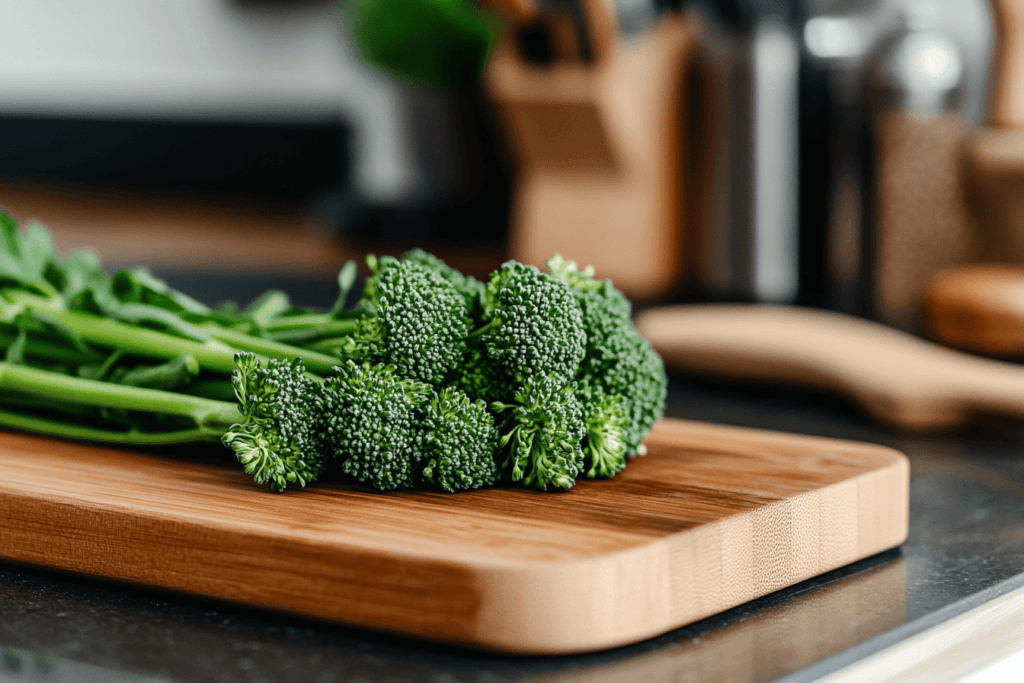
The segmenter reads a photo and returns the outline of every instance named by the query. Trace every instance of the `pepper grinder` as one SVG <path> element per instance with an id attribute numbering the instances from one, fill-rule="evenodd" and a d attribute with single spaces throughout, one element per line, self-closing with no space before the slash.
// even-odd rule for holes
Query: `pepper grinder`
<path id="1" fill-rule="evenodd" d="M 868 98 L 870 106 L 874 161 L 867 184 L 873 197 L 869 228 L 865 230 L 869 300 L 874 318 L 911 332 L 921 331 L 921 294 L 929 278 L 937 272 L 968 262 L 975 257 L 976 247 L 961 176 L 961 159 L 969 128 L 960 108 L 963 89 L 963 61 L 960 48 L 948 34 L 938 29 L 937 9 L 931 2 L 915 2 L 906 9 L 901 29 L 882 44 L 873 61 L 868 78 Z"/>

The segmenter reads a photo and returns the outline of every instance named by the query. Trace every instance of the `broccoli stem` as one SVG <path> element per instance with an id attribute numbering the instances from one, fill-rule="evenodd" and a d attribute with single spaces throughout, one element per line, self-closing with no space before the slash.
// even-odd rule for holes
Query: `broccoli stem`
<path id="1" fill-rule="evenodd" d="M 94 418 L 96 412 L 95 407 L 83 404 L 55 400 L 12 391 L 0 392 L 0 407 L 16 411 L 26 411 L 36 413 L 41 412 L 49 414 L 57 414 L 77 419 L 87 419 Z"/>
<path id="2" fill-rule="evenodd" d="M 471 339 L 478 337 L 487 333 L 488 332 L 501 326 L 501 320 L 496 317 L 490 319 L 487 323 L 469 333 L 466 338 Z"/>
<path id="3" fill-rule="evenodd" d="M 211 337 L 239 351 L 251 352 L 260 355 L 265 358 L 275 358 L 283 360 L 288 360 L 302 357 L 305 366 L 309 371 L 321 375 L 327 374 L 339 362 L 337 358 L 282 343 L 278 341 L 256 337 L 210 324 L 202 327 Z"/>
<path id="4" fill-rule="evenodd" d="M 52 302 L 18 292 L 11 310 L 7 311 L 9 318 L 23 308 L 64 327 L 78 335 L 83 340 L 136 355 L 164 360 L 172 360 L 184 354 L 192 356 L 203 369 L 229 374 L 235 369 L 234 354 L 238 350 L 261 354 L 263 361 L 268 357 L 283 359 L 302 358 L 312 372 L 326 374 L 338 361 L 334 358 L 270 340 L 255 337 L 214 325 L 202 327 L 212 338 L 204 343 L 90 314 L 56 308 Z"/>
<path id="5" fill-rule="evenodd" d="M 114 384 L 68 376 L 6 362 L 0 362 L 0 389 L 23 392 L 35 396 L 105 407 L 168 414 L 191 418 L 201 428 L 211 430 L 209 435 L 221 435 L 231 426 L 245 419 L 234 404 L 173 392 Z M 47 433 L 61 435 L 66 432 L 48 431 Z M 136 443 L 131 440 L 123 443 Z"/>
<path id="6" fill-rule="evenodd" d="M 278 325 L 267 329 L 267 333 L 275 340 L 284 341 L 303 341 L 328 336 L 352 335 L 358 330 L 359 319 L 351 319 L 337 320 L 324 315 L 314 320 L 309 316 L 295 316 L 307 319 L 303 324 L 296 324 Z M 290 321 L 294 318 L 287 318 L 283 320 Z"/>
<path id="7" fill-rule="evenodd" d="M 25 355 L 27 356 L 77 365 L 83 365 L 102 362 L 105 358 L 100 354 L 90 354 L 74 348 L 30 335 L 26 338 Z M 19 333 L 0 330 L 0 349 L 6 349 L 16 342 Z"/>
<path id="8" fill-rule="evenodd" d="M 264 328 L 268 332 L 279 332 L 287 330 L 314 328 L 320 328 L 333 323 L 338 325 L 339 329 L 350 328 L 354 331 L 358 321 L 349 319 L 343 320 L 336 320 L 326 313 L 312 313 L 292 316 L 284 316 L 268 321 Z"/>
<path id="9" fill-rule="evenodd" d="M 234 388 L 230 380 L 209 378 L 211 379 L 199 379 L 179 389 L 182 393 L 219 401 L 234 402 L 236 399 Z"/>
<path id="10" fill-rule="evenodd" d="M 8 427 L 65 438 L 131 445 L 167 445 L 219 439 L 224 431 L 204 426 L 188 430 L 148 433 L 135 430 L 125 431 L 108 430 L 66 423 L 58 420 L 25 415 L 0 409 L 0 424 Z"/>
<path id="11" fill-rule="evenodd" d="M 345 336 L 339 336 L 320 339 L 310 343 L 304 347 L 312 351 L 321 351 L 334 352 L 334 350 L 344 346 L 347 342 L 351 341 L 351 337 Z M 335 366 L 339 361 L 335 357 Z"/>
<path id="12" fill-rule="evenodd" d="M 166 363 L 155 366 L 142 366 L 128 371 L 117 380 L 117 384 L 160 389 L 172 389 L 188 384 L 198 372 L 198 364 L 191 356 L 185 355 Z M 105 376 L 101 375 L 91 379 L 103 379 Z M 116 351 L 112 358 L 116 358 Z"/>
<path id="13" fill-rule="evenodd" d="M 231 374 L 234 368 L 234 349 L 215 338 L 205 342 L 199 342 L 89 314 L 72 311 L 43 308 L 34 310 L 39 314 L 69 329 L 86 341 L 140 356 L 165 360 L 172 360 L 183 354 L 191 355 L 204 369 Z"/>

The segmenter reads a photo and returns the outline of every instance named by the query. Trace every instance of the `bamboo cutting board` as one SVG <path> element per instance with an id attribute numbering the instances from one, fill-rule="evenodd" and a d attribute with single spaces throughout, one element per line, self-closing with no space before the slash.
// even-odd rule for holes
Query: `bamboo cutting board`
<path id="1" fill-rule="evenodd" d="M 130 452 L 9 433 L 0 433 L 0 555 L 6 559 L 436 641 L 520 654 L 561 654 L 609 648 L 651 637 L 900 544 L 906 538 L 908 521 L 908 462 L 902 454 L 880 446 L 664 419 L 648 437 L 649 455 L 636 459 L 611 481 L 581 481 L 568 493 L 497 489 L 457 494 L 377 493 L 345 484 L 323 484 L 278 495 L 263 490 L 231 463 Z"/>

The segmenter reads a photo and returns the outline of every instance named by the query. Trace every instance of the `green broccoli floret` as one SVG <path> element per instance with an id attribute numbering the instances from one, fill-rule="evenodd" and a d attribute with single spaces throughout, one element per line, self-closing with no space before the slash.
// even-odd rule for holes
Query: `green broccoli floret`
<path id="1" fill-rule="evenodd" d="M 566 283 L 571 289 L 580 291 L 595 290 L 599 287 L 600 282 L 594 279 L 595 271 L 594 266 L 588 266 L 581 271 L 575 261 L 567 261 L 558 253 L 545 261 L 551 276 Z"/>
<path id="2" fill-rule="evenodd" d="M 488 403 L 511 399 L 515 386 L 509 378 L 502 365 L 489 357 L 485 347 L 478 340 L 471 340 L 464 361 L 454 372 L 448 383 L 461 390 L 473 399 L 480 399 Z"/>
<path id="3" fill-rule="evenodd" d="M 610 477 L 623 469 L 626 463 L 626 445 L 625 438 L 629 420 L 625 410 L 625 403 L 621 396 L 607 394 L 598 387 L 585 385 L 578 388 L 577 396 L 582 406 L 585 429 L 583 449 L 588 467 L 586 473 L 587 478 Z"/>
<path id="4" fill-rule="evenodd" d="M 627 454 L 643 454 L 642 442 L 653 425 L 663 414 L 668 382 L 662 359 L 639 334 L 631 320 L 631 306 L 627 298 L 607 280 L 594 280 L 592 267 L 579 272 L 575 263 L 556 256 L 547 262 L 553 276 L 566 283 L 581 308 L 584 328 L 587 336 L 586 351 L 575 378 L 583 385 L 599 387 L 606 393 L 619 396 L 623 399 L 625 412 L 629 420 L 624 437 Z"/>
<path id="5" fill-rule="evenodd" d="M 418 263 L 429 268 L 451 283 L 464 299 L 467 307 L 467 312 L 471 319 L 479 321 L 483 306 L 483 298 L 486 287 L 484 283 L 469 275 L 464 274 L 445 263 L 442 259 L 419 248 L 414 248 L 402 254 L 400 258 L 403 261 L 409 261 Z"/>
<path id="6" fill-rule="evenodd" d="M 325 467 L 327 453 L 320 436 L 323 411 L 319 383 L 305 376 L 302 360 L 285 361 L 270 359 L 264 369 L 253 353 L 239 353 L 235 356 L 237 368 L 231 376 L 240 412 L 245 418 L 244 422 L 232 426 L 222 437 L 222 442 L 234 451 L 237 458 L 258 485 L 270 481 L 272 490 L 283 491 L 289 483 L 304 486 L 317 478 Z"/>
<path id="7" fill-rule="evenodd" d="M 591 290 L 575 290 L 574 295 L 582 311 L 587 340 L 584 358 L 581 362 L 578 376 L 595 375 L 608 371 L 618 360 L 619 347 L 622 343 L 621 338 L 630 336 L 635 329 L 631 317 L 631 306 L 627 298 L 608 281 L 598 282 L 599 288 Z"/>
<path id="8" fill-rule="evenodd" d="M 618 337 L 615 347 L 619 354 L 615 362 L 609 364 L 608 369 L 599 374 L 588 375 L 582 379 L 600 386 L 605 392 L 621 396 L 626 404 L 626 413 L 629 418 L 625 436 L 627 453 L 641 455 L 647 452 L 641 443 L 656 421 L 662 417 L 666 398 L 668 381 L 663 360 L 637 331 L 631 328 Z"/>
<path id="9" fill-rule="evenodd" d="M 392 366 L 357 364 L 350 360 L 334 369 L 323 385 L 324 436 L 334 456 L 343 458 L 342 471 L 379 490 L 411 488 L 416 484 L 418 466 L 423 456 L 423 432 L 418 423 L 420 408 L 431 395 L 430 385 L 398 377 Z"/>
<path id="10" fill-rule="evenodd" d="M 466 350 L 465 340 L 469 326 L 464 299 L 451 283 L 429 267 L 413 261 L 400 261 L 391 257 L 379 259 L 377 272 L 368 281 L 363 298 L 370 303 L 377 316 L 364 316 L 359 322 L 354 339 L 355 345 L 349 349 L 358 360 L 360 356 L 371 362 L 392 365 L 399 376 L 437 386 L 441 385 L 448 373 L 462 361 Z"/>
<path id="11" fill-rule="evenodd" d="M 559 254 L 548 260 L 547 264 L 552 276 L 566 283 L 581 309 L 584 330 L 587 338 L 585 354 L 580 366 L 579 376 L 593 375 L 606 371 L 617 358 L 619 338 L 633 328 L 631 302 L 608 280 L 595 280 L 592 266 L 579 271 L 575 262 L 564 260 Z"/>
<path id="12" fill-rule="evenodd" d="M 566 284 L 535 268 L 510 260 L 492 275 L 487 286 L 484 303 L 487 324 L 472 334 L 480 335 L 486 346 L 488 356 L 502 365 L 510 377 L 519 383 L 531 377 L 545 375 L 560 379 L 564 383 L 574 378 L 584 354 L 585 336 L 580 309 Z"/>
<path id="13" fill-rule="evenodd" d="M 464 393 L 452 387 L 445 387 L 426 404 L 422 420 L 424 466 L 422 473 L 424 480 L 449 492 L 473 489 L 493 484 L 500 478 L 495 458 L 498 447 L 498 431 L 484 401 L 473 401 Z"/>
<path id="14" fill-rule="evenodd" d="M 515 481 L 523 481 L 524 485 L 546 491 L 549 484 L 563 489 L 570 489 L 584 465 L 584 455 L 580 445 L 585 433 L 582 408 L 575 395 L 576 383 L 566 384 L 561 378 L 553 376 L 529 377 L 515 395 L 516 404 L 493 403 L 490 408 L 497 412 L 511 411 L 505 423 L 504 433 L 499 443 L 501 447 L 509 446 L 509 450 L 501 468 Z"/>

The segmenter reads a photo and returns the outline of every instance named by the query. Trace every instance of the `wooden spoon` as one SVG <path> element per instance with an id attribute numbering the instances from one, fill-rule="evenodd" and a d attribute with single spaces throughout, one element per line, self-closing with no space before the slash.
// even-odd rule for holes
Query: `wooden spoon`
<path id="1" fill-rule="evenodd" d="M 715 304 L 656 308 L 638 315 L 636 325 L 672 370 L 713 377 L 760 383 L 810 387 L 835 392 L 848 397 L 876 419 L 895 428 L 907 431 L 939 430 L 961 426 L 980 413 L 1024 418 L 1024 367 L 956 352 L 877 323 L 835 313 L 810 309 L 748 305 Z"/>
<path id="2" fill-rule="evenodd" d="M 929 335 L 941 343 L 984 355 L 1007 357 L 1024 357 L 1024 266 L 989 264 L 961 266 L 933 276 L 924 290 L 924 307 L 926 324 Z"/>

